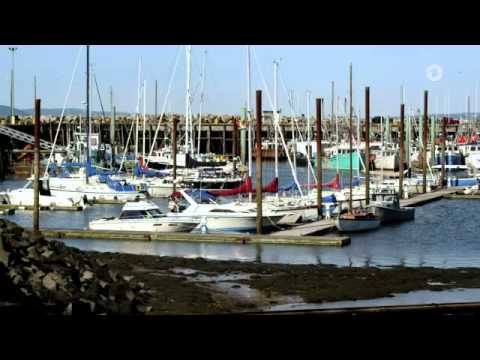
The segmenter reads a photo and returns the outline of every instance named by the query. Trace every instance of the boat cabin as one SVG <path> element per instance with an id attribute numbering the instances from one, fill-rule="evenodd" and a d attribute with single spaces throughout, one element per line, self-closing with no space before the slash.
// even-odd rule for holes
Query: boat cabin
<path id="1" fill-rule="evenodd" d="M 122 209 L 119 219 L 150 219 L 157 218 L 166 216 L 160 211 L 157 205 L 151 202 L 147 201 L 141 201 L 135 202 L 127 203 Z"/>

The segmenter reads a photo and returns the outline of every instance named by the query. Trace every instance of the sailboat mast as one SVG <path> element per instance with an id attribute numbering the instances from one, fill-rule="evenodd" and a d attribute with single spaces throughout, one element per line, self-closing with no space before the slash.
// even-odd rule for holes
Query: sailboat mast
<path id="1" fill-rule="evenodd" d="M 340 142 L 339 135 L 338 118 L 337 114 L 339 113 L 339 98 L 337 98 L 336 106 L 337 108 L 337 113 L 335 114 L 335 118 L 336 138 L 336 174 L 338 177 L 339 173 L 339 150 Z M 334 94 L 334 83 L 332 80 L 332 94 Z"/>
<path id="2" fill-rule="evenodd" d="M 143 124 L 142 139 L 143 141 L 142 146 L 143 162 L 144 164 L 146 153 L 146 106 L 146 80 L 144 80 L 143 85 L 144 90 L 143 99 Z"/>
<path id="3" fill-rule="evenodd" d="M 202 117 L 203 113 L 204 95 L 205 88 L 206 62 L 207 51 L 205 50 L 204 52 L 202 68 L 202 79 L 200 101 L 200 110 L 198 126 L 198 131 L 197 150 L 197 154 L 199 157 L 200 153 L 201 129 Z"/>
<path id="4" fill-rule="evenodd" d="M 251 46 L 247 45 L 247 113 L 248 135 L 248 175 L 251 180 L 252 172 L 252 129 L 251 110 L 251 106 L 250 102 L 251 98 L 251 70 L 250 51 L 250 47 Z M 249 196 L 249 201 L 252 202 L 252 194 L 250 191 Z"/>
<path id="5" fill-rule="evenodd" d="M 350 195 L 349 200 L 349 207 L 350 213 L 352 210 L 352 180 L 353 176 L 352 167 L 352 162 L 353 158 L 352 157 L 353 153 L 352 138 L 352 113 L 353 109 L 352 104 L 352 65 L 350 62 L 349 69 L 349 140 L 350 154 L 349 159 L 350 157 L 349 186 Z"/>
<path id="6" fill-rule="evenodd" d="M 275 167 L 275 178 L 278 179 L 278 106 L 277 108 L 278 100 L 277 84 L 278 76 L 278 63 L 279 62 L 275 61 L 273 62 L 274 68 L 274 100 L 273 98 L 274 104 L 274 110 L 273 108 L 274 116 L 274 147 L 275 155 L 274 153 Z M 277 193 L 277 198 L 278 196 L 278 191 Z"/>
<path id="7" fill-rule="evenodd" d="M 191 45 L 186 45 L 186 68 L 187 72 L 186 81 L 186 92 L 185 115 L 185 139 L 186 151 L 190 153 L 191 148 L 190 131 L 190 113 L 191 115 L 190 106 L 191 102 L 190 101 L 190 94 L 191 72 Z M 193 153 L 192 149 L 191 153 Z"/>
<path id="8" fill-rule="evenodd" d="M 139 120 L 139 114 L 140 110 L 139 109 L 140 105 L 141 89 L 141 67 L 142 63 L 141 62 L 141 58 L 139 58 L 138 76 L 137 89 L 137 99 L 136 112 L 135 133 L 135 160 L 139 159 L 138 158 L 138 140 Z"/>
<path id="9" fill-rule="evenodd" d="M 90 48 L 88 44 L 86 47 L 86 72 L 87 70 L 86 77 L 86 130 L 87 144 L 86 155 L 87 159 L 86 178 L 86 182 L 88 185 L 88 167 L 90 163 L 90 97 L 89 99 L 90 93 Z"/>
<path id="10" fill-rule="evenodd" d="M 311 161 L 310 163 L 311 157 L 311 150 L 310 152 L 311 146 L 311 133 L 310 112 L 310 100 L 311 92 L 307 90 L 306 94 L 307 98 L 306 99 L 306 103 L 307 125 L 307 144 L 306 148 L 307 152 L 307 180 L 308 190 L 310 190 L 310 186 L 311 180 L 310 181 Z"/>

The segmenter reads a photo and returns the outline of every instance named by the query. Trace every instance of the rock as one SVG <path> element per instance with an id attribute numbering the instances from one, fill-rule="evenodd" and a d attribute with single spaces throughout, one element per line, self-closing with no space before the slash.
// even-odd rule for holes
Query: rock
<path id="1" fill-rule="evenodd" d="M 133 276 L 123 276 L 123 279 L 128 282 L 134 278 Z"/>
<path id="2" fill-rule="evenodd" d="M 84 271 L 81 278 L 80 279 L 81 282 L 86 282 L 84 281 L 90 280 L 94 278 L 94 273 L 90 271 L 86 270 L 88 271 Z"/>
<path id="3" fill-rule="evenodd" d="M 135 298 L 135 294 L 130 290 L 126 292 L 126 297 L 129 301 L 133 301 Z"/>
<path id="4" fill-rule="evenodd" d="M 146 313 L 150 312 L 152 308 L 151 306 L 141 305 L 137 305 L 136 308 L 137 311 L 141 313 Z"/>
<path id="5" fill-rule="evenodd" d="M 49 250 L 45 250 L 47 251 L 42 252 L 42 254 L 41 254 L 43 257 L 48 258 L 52 255 L 54 254 L 54 252 Z"/>
<path id="6" fill-rule="evenodd" d="M 43 286 L 49 290 L 53 291 L 54 290 L 56 289 L 57 285 L 57 283 L 54 278 L 53 273 L 49 273 L 43 278 L 42 282 Z"/>

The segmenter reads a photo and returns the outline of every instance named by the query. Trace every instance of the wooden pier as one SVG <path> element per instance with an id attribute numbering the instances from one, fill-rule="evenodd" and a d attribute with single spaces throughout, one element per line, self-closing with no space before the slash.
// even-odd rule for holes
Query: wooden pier
<path id="1" fill-rule="evenodd" d="M 459 188 L 448 188 L 444 189 L 440 189 L 428 193 L 422 194 L 417 195 L 409 199 L 404 199 L 400 201 L 401 206 L 408 207 L 413 207 L 423 205 L 430 202 L 442 199 L 444 197 L 457 192 Z"/>
<path id="2" fill-rule="evenodd" d="M 307 237 L 272 234 L 260 235 L 238 234 L 208 234 L 186 233 L 165 233 L 108 231 L 72 229 L 42 229 L 41 232 L 45 237 L 55 239 L 84 239 L 107 240 L 146 241 L 173 241 L 203 243 L 222 243 L 245 244 L 272 244 L 295 245 L 324 246 L 332 246 L 341 247 L 350 244 L 350 237 L 346 236 L 324 235 L 326 236 L 311 236 Z"/>
<path id="3" fill-rule="evenodd" d="M 302 225 L 294 226 L 293 228 L 272 233 L 271 236 L 296 236 L 300 237 L 307 236 L 322 234 L 333 231 L 336 228 L 334 219 L 329 219 L 327 220 L 321 220 L 303 224 Z"/>
<path id="4" fill-rule="evenodd" d="M 480 200 L 480 195 L 476 194 L 470 194 L 452 193 L 454 194 L 444 195 L 445 199 L 456 200 Z"/>
<path id="5" fill-rule="evenodd" d="M 40 206 L 40 210 L 43 211 L 83 211 L 82 207 L 78 206 L 78 207 L 56 206 Z M 6 211 L 11 209 L 18 210 L 27 210 L 32 211 L 33 209 L 33 205 L 20 205 L 4 204 L 0 204 L 0 211 Z"/>

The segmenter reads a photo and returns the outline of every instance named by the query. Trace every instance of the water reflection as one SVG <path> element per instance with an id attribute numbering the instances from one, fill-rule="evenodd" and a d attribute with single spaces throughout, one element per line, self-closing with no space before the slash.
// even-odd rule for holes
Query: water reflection
<path id="1" fill-rule="evenodd" d="M 416 221 L 384 227 L 372 232 L 352 235 L 352 244 L 344 248 L 309 246 L 281 245 L 204 244 L 171 242 L 149 242 L 77 240 L 63 240 L 68 244 L 84 249 L 91 249 L 101 251 L 120 252 L 166 256 L 201 257 L 209 259 L 251 261 L 270 263 L 313 264 L 333 264 L 341 266 L 390 266 L 395 265 L 412 266 L 431 266 L 447 268 L 458 267 L 480 267 L 480 239 L 477 235 L 478 223 L 477 219 L 480 212 L 480 201 L 442 200 L 416 208 Z M 121 205 L 92 206 L 83 212 L 41 212 L 41 226 L 45 228 L 86 228 L 89 221 L 95 218 L 119 214 Z M 16 215 L 6 217 L 24 226 L 31 226 L 31 211 L 17 211 Z M 18 182 L 4 181 L 0 188 L 14 188 L 20 186 Z M 162 207 L 166 207 L 166 199 L 154 200 Z"/>

